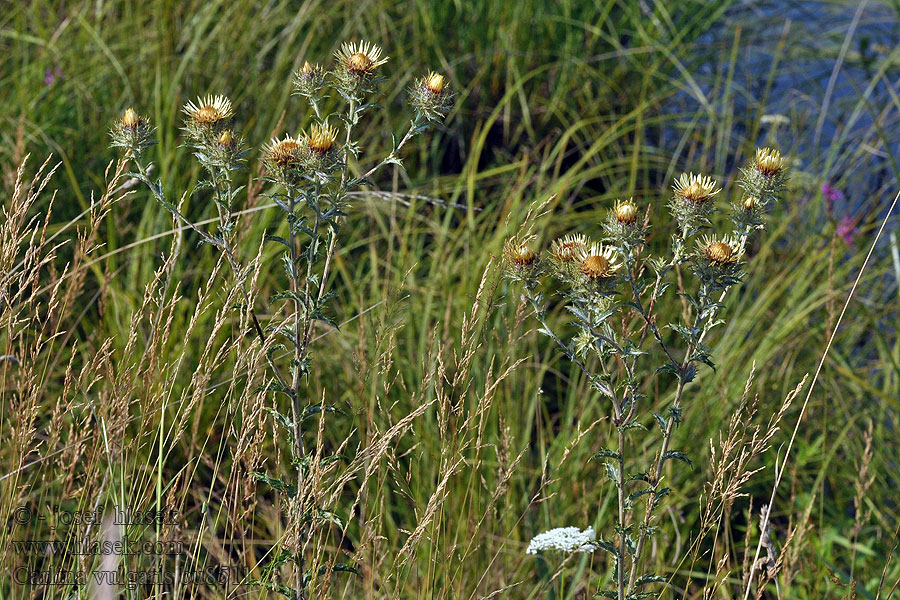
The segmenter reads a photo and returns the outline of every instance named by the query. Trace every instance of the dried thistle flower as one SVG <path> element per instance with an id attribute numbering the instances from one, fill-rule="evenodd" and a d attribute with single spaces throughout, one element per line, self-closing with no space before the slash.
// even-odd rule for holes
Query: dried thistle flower
<path id="1" fill-rule="evenodd" d="M 230 100 L 224 96 L 218 95 L 208 95 L 195 101 L 189 101 L 182 109 L 184 116 L 184 130 L 192 146 L 201 153 L 208 154 L 216 151 L 218 138 L 222 132 L 228 125 L 234 113 Z"/>
<path id="2" fill-rule="evenodd" d="M 736 253 L 732 246 L 722 241 L 715 241 L 709 243 L 702 248 L 703 253 L 709 261 L 719 264 L 725 264 L 734 262 Z"/>
<path id="3" fill-rule="evenodd" d="M 416 80 L 409 90 L 409 102 L 418 115 L 430 121 L 438 121 L 444 118 L 452 105 L 453 95 L 450 90 L 446 79 L 442 74 L 432 71 L 428 75 Z"/>
<path id="4" fill-rule="evenodd" d="M 778 200 L 784 191 L 788 176 L 786 161 L 779 151 L 769 148 L 762 148 L 757 150 L 754 158 L 748 167 L 740 169 L 742 175 L 739 185 L 748 195 L 758 199 L 760 214 L 769 202 Z"/>
<path id="5" fill-rule="evenodd" d="M 502 256 L 502 262 L 507 277 L 515 281 L 522 281 L 528 286 L 536 285 L 540 266 L 537 253 L 533 246 L 533 237 L 522 239 L 517 236 L 506 240 L 503 247 Z"/>
<path id="6" fill-rule="evenodd" d="M 644 227 L 639 221 L 639 214 L 637 206 L 631 198 L 625 201 L 617 200 L 607 220 L 604 224 L 604 228 L 610 237 L 616 244 L 624 247 L 638 244 L 643 242 L 645 235 Z"/>
<path id="7" fill-rule="evenodd" d="M 632 199 L 630 199 L 625 201 L 617 200 L 613 212 L 616 219 L 621 225 L 633 225 L 637 220 L 637 208 Z"/>
<path id="8" fill-rule="evenodd" d="M 236 136 L 235 132 L 230 129 L 224 129 L 218 136 L 213 144 L 205 142 L 197 146 L 200 162 L 205 165 L 233 170 L 239 168 L 247 152 L 244 147 L 242 138 Z"/>
<path id="9" fill-rule="evenodd" d="M 305 158 L 307 169 L 318 172 L 326 171 L 336 166 L 339 161 L 339 154 L 336 148 L 336 143 L 338 132 L 336 128 L 326 125 L 314 124 L 303 138 L 302 142 L 306 149 Z"/>
<path id="10" fill-rule="evenodd" d="M 551 246 L 551 255 L 554 260 L 561 264 L 571 264 L 576 261 L 581 252 L 588 247 L 588 240 L 583 234 L 570 234 L 553 242 Z"/>
<path id="11" fill-rule="evenodd" d="M 580 250 L 577 258 L 579 265 L 579 270 L 583 276 L 589 280 L 594 281 L 613 277 L 621 266 L 615 251 L 613 247 L 603 245 L 595 242 L 588 245 Z"/>
<path id="12" fill-rule="evenodd" d="M 767 177 L 773 177 L 780 173 L 784 167 L 784 160 L 781 154 L 776 150 L 768 148 L 757 149 L 755 160 L 755 165 L 758 172 Z"/>
<path id="13" fill-rule="evenodd" d="M 553 274 L 558 278 L 572 285 L 578 273 L 579 256 L 589 246 L 589 241 L 583 234 L 568 234 L 562 238 L 556 240 L 551 244 L 548 261 L 552 269 Z"/>
<path id="14" fill-rule="evenodd" d="M 738 237 L 728 236 L 717 237 L 702 236 L 697 246 L 693 262 L 693 270 L 702 283 L 713 290 L 726 288 L 739 281 L 740 267 L 740 261 L 743 255 L 743 245 Z"/>
<path id="15" fill-rule="evenodd" d="M 512 265 L 518 268 L 524 268 L 532 266 L 537 261 L 537 254 L 527 243 L 520 243 L 510 240 L 504 245 L 504 255 Z"/>
<path id="16" fill-rule="evenodd" d="M 348 96 L 354 96 L 361 92 L 369 92 L 374 91 L 373 87 L 379 80 L 377 73 L 378 68 L 387 62 L 388 57 L 383 57 L 381 48 L 367 41 L 342 44 L 339 50 L 335 52 L 336 64 L 334 73 L 339 83 L 340 90 Z"/>
<path id="17" fill-rule="evenodd" d="M 110 134 L 112 138 L 112 146 L 125 149 L 127 156 L 138 159 L 144 150 L 155 143 L 151 138 L 154 131 L 151 127 L 149 118 L 141 115 L 132 108 L 128 108 L 110 130 Z"/>
<path id="18" fill-rule="evenodd" d="M 303 140 L 299 140 L 287 135 L 280 140 L 276 138 L 270 141 L 262 150 L 262 160 L 266 169 L 278 183 L 287 186 L 295 185 L 299 181 L 307 153 L 307 147 Z"/>
<path id="19" fill-rule="evenodd" d="M 329 126 L 316 124 L 312 126 L 310 131 L 306 138 L 307 145 L 311 151 L 317 154 L 322 155 L 333 149 L 336 141 L 338 132 L 336 128 Z"/>
<path id="20" fill-rule="evenodd" d="M 325 84 L 325 70 L 320 64 L 310 64 L 307 60 L 302 67 L 295 73 L 293 79 L 294 93 L 307 97 L 316 96 Z"/>
<path id="21" fill-rule="evenodd" d="M 127 108 L 122 119 L 122 126 L 124 127 L 133 128 L 138 126 L 141 120 L 141 118 L 136 112 L 133 108 Z"/>
<path id="22" fill-rule="evenodd" d="M 670 203 L 669 208 L 681 227 L 682 237 L 686 238 L 708 222 L 708 218 L 713 210 L 713 199 L 720 191 L 712 177 L 691 173 L 682 175 L 673 185 L 674 197 Z"/>
<path id="23" fill-rule="evenodd" d="M 222 125 L 234 115 L 231 102 L 227 97 L 220 95 L 213 96 L 208 94 L 205 98 L 198 98 L 196 102 L 189 101 L 182 109 L 186 116 L 186 120 L 198 126 L 215 126 Z"/>
<path id="24" fill-rule="evenodd" d="M 605 295 L 612 292 L 617 282 L 616 274 L 622 266 L 617 253 L 613 247 L 594 242 L 581 249 L 576 257 L 578 276 L 575 286 L 591 293 L 598 293 Z"/>
<path id="25" fill-rule="evenodd" d="M 440 94 L 444 92 L 447 84 L 446 80 L 442 74 L 432 71 L 428 76 L 425 83 L 428 90 L 434 94 Z"/>
<path id="26" fill-rule="evenodd" d="M 689 173 L 691 174 L 682 174 L 673 186 L 676 196 L 686 202 L 697 205 L 707 204 L 715 195 L 719 193 L 720 189 L 716 187 L 716 182 L 710 177 L 699 174 Z"/>

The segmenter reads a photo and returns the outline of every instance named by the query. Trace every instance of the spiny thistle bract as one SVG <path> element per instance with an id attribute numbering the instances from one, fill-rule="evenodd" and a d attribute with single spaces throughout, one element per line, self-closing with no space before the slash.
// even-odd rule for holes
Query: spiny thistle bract
<path id="1" fill-rule="evenodd" d="M 320 64 L 310 64 L 307 60 L 302 67 L 294 74 L 293 83 L 295 93 L 302 96 L 309 97 L 318 94 L 326 85 L 326 71 Z"/>
<path id="2" fill-rule="evenodd" d="M 555 549 L 571 552 L 605 551 L 613 566 L 614 582 L 601 588 L 598 595 L 622 600 L 645 596 L 647 583 L 666 580 L 645 572 L 644 549 L 657 527 L 653 524 L 671 489 L 663 484 L 663 466 L 669 461 L 691 462 L 685 454 L 671 447 L 673 432 L 685 418 L 686 386 L 698 376 L 698 367 L 714 367 L 713 352 L 706 337 L 722 321 L 719 314 L 727 291 L 741 281 L 744 256 L 750 234 L 764 227 L 763 219 L 768 203 L 782 197 L 787 179 L 784 158 L 776 150 L 762 149 L 744 170 L 738 184 L 743 194 L 732 206 L 732 233 L 696 235 L 713 224 L 716 197 L 721 190 L 713 178 L 700 174 L 682 174 L 676 181 L 670 207 L 675 225 L 668 254 L 647 257 L 645 222 L 633 200 L 617 200 L 602 224 L 604 243 L 593 242 L 581 234 L 568 234 L 552 242 L 542 259 L 534 249 L 534 234 L 513 236 L 505 244 L 503 265 L 508 279 L 523 283 L 522 300 L 533 309 L 540 330 L 574 363 L 610 410 L 612 448 L 604 448 L 592 457 L 605 463 L 606 478 L 616 487 L 618 507 L 612 539 L 605 540 L 575 527 L 556 529 L 533 538 L 527 552 Z M 639 390 L 654 389 L 653 377 L 674 376 L 675 398 L 663 414 L 650 413 Z M 573 329 L 561 330 L 549 322 L 548 307 L 558 303 L 574 318 Z M 685 314 L 686 322 L 656 323 L 661 302 L 677 302 L 678 309 L 664 314 Z M 648 457 L 639 452 L 648 442 L 629 443 L 626 437 L 642 433 L 656 436 L 656 450 Z M 547 271 L 561 284 L 544 289 L 542 277 Z M 683 265 L 688 267 L 694 278 L 671 277 Z M 688 308 L 682 312 L 681 300 L 666 292 L 674 285 Z M 529 212 L 527 231 L 535 229 Z M 552 303 L 545 300 L 544 292 L 555 296 Z M 663 331 L 675 331 L 675 341 Z"/>
<path id="3" fill-rule="evenodd" d="M 632 198 L 624 201 L 618 199 L 609 214 L 607 220 L 604 224 L 604 229 L 610 240 L 618 245 L 637 245 L 642 243 L 646 235 L 645 227 L 640 217 L 638 208 Z"/>
<path id="4" fill-rule="evenodd" d="M 452 104 L 453 95 L 449 88 L 449 84 L 444 76 L 432 70 L 428 75 L 416 80 L 409 90 L 409 101 L 416 113 L 426 120 L 431 121 L 438 121 L 444 118 Z"/>
<path id="5" fill-rule="evenodd" d="M 145 149 L 156 143 L 152 138 L 155 130 L 151 127 L 149 118 L 141 115 L 132 108 L 127 108 L 123 115 L 113 126 L 110 130 L 110 135 L 112 139 L 111 146 L 123 149 L 129 158 L 139 159 Z"/>
<path id="6" fill-rule="evenodd" d="M 387 164 L 402 165 L 400 149 L 448 110 L 451 99 L 444 77 L 432 72 L 425 84 L 434 96 L 427 116 L 421 106 L 413 111 L 406 134 L 362 176 L 355 176 L 348 163 L 360 153 L 354 133 L 362 115 L 377 105 L 362 102 L 364 95 L 377 93 L 381 68 L 387 61 L 379 47 L 366 41 L 341 45 L 331 70 L 308 62 L 292 77 L 294 93 L 307 99 L 313 114 L 304 134 L 275 137 L 261 148 L 261 159 L 270 187 L 265 194 L 272 199 L 283 217 L 279 230 L 267 234 L 264 241 L 280 247 L 283 270 L 283 289 L 271 297 L 269 305 L 281 313 L 266 330 L 255 315 L 252 270 L 241 258 L 257 256 L 259 244 L 249 240 L 246 248 L 235 247 L 233 205 L 244 186 L 235 186 L 231 174 L 242 167 L 246 151 L 233 125 L 235 111 L 228 97 L 211 94 L 183 106 L 185 142 L 206 173 L 193 192 L 210 191 L 219 215 L 217 230 L 208 231 L 192 221 L 167 199 L 162 183 L 149 180 L 150 165 L 143 162 L 143 151 L 153 143 L 148 119 L 129 108 L 111 129 L 112 145 L 123 148 L 138 172 L 128 174 L 142 182 L 179 224 L 191 228 L 203 241 L 218 250 L 232 270 L 246 313 L 270 371 L 261 392 L 272 393 L 274 428 L 290 455 L 278 462 L 287 472 L 250 474 L 282 494 L 285 534 L 271 553 L 271 563 L 262 569 L 262 579 L 254 580 L 259 585 L 302 600 L 313 596 L 313 588 L 333 572 L 357 572 L 355 567 L 326 558 L 327 528 L 337 520 L 334 506 L 325 506 L 312 490 L 314 478 L 339 477 L 337 457 L 330 457 L 320 445 L 309 451 L 306 442 L 321 443 L 321 438 L 305 428 L 305 420 L 341 412 L 321 398 L 308 397 L 305 386 L 309 378 L 314 324 L 320 322 L 337 325 L 330 315 L 329 271 L 339 243 L 341 221 L 349 216 L 349 196 Z M 536 254 L 526 245 L 508 249 L 509 259 L 529 278 L 537 273 Z M 331 89 L 347 102 L 325 114 L 322 101 Z M 294 570 L 281 583 L 279 576 L 290 567 Z"/>

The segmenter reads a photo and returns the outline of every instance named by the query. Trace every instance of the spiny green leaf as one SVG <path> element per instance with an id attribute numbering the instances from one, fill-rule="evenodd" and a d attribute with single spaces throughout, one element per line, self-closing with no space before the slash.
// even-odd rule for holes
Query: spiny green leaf
<path id="1" fill-rule="evenodd" d="M 603 448 L 590 457 L 589 460 L 592 460 L 604 458 L 612 458 L 620 461 L 620 454 L 609 449 Z"/>
<path id="2" fill-rule="evenodd" d="M 663 455 L 662 460 L 664 461 L 672 459 L 677 460 L 684 462 L 693 468 L 693 464 L 691 460 L 682 452 L 673 450 L 669 450 Z"/>
<path id="3" fill-rule="evenodd" d="M 302 421 L 312 416 L 323 412 L 328 413 L 346 414 L 334 406 L 330 405 L 314 404 L 309 404 L 304 410 L 300 418 Z"/>
<path id="4" fill-rule="evenodd" d="M 251 472 L 251 475 L 260 481 L 264 482 L 272 488 L 286 494 L 289 498 L 294 498 L 297 493 L 296 487 L 292 484 L 284 481 L 280 479 L 271 477 L 265 473 L 257 472 Z"/>

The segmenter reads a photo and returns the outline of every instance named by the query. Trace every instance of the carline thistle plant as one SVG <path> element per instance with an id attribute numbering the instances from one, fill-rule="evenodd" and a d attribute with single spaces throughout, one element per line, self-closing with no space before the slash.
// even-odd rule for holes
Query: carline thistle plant
<path id="1" fill-rule="evenodd" d="M 708 332 L 725 322 L 719 317 L 727 292 L 742 281 L 746 246 L 755 231 L 764 229 L 764 216 L 770 204 L 781 199 L 789 176 L 784 159 L 776 149 L 759 149 L 750 164 L 741 170 L 738 185 L 743 195 L 729 210 L 733 230 L 722 234 L 710 232 L 720 188 L 714 178 L 701 174 L 683 174 L 675 181 L 668 207 L 675 224 L 666 256 L 648 256 L 645 242 L 649 227 L 649 212 L 630 199 L 617 201 L 602 225 L 602 238 L 596 241 L 576 232 L 554 240 L 544 252 L 538 252 L 532 224 L 505 242 L 501 259 L 507 277 L 522 287 L 522 300 L 532 308 L 541 333 L 547 335 L 582 372 L 595 392 L 609 404 L 614 433 L 611 442 L 591 458 L 603 462 L 605 475 L 615 488 L 617 503 L 614 531 L 605 539 L 599 536 L 582 545 L 546 542 L 578 533 L 578 528 L 558 528 L 533 540 L 528 553 L 551 549 L 569 552 L 603 551 L 611 557 L 613 583 L 598 590 L 601 596 L 622 600 L 656 596 L 646 588 L 667 579 L 644 570 L 645 547 L 656 531 L 655 518 L 671 490 L 664 484 L 663 469 L 668 460 L 693 465 L 687 455 L 671 446 L 674 430 L 681 424 L 690 405 L 685 391 L 703 365 L 714 369 L 713 350 L 707 343 Z M 657 325 L 659 304 L 676 299 L 668 293 L 674 273 L 684 269 L 692 273 L 677 290 L 689 306 L 687 321 Z M 674 377 L 674 399 L 664 414 L 648 413 L 649 404 L 643 394 L 654 377 Z M 548 321 L 548 302 L 545 292 L 572 315 L 571 329 L 557 330 Z M 648 445 L 628 439 L 635 434 L 656 435 L 656 448 L 650 458 L 636 451 Z"/>
<path id="2" fill-rule="evenodd" d="M 287 439 L 293 478 L 255 472 L 256 478 L 281 493 L 289 520 L 286 537 L 272 552 L 261 578 L 252 582 L 292 599 L 308 599 L 317 577 L 326 581 L 334 571 L 358 572 L 354 565 L 321 560 L 321 552 L 311 547 L 316 533 L 333 524 L 343 529 L 343 520 L 317 498 L 312 485 L 313 472 L 338 464 L 341 456 L 321 456 L 321 448 L 307 449 L 306 437 L 315 433 L 303 427 L 311 418 L 341 411 L 336 407 L 308 397 L 305 387 L 310 373 L 312 332 L 317 320 L 336 328 L 328 303 L 335 296 L 328 288 L 329 273 L 338 247 L 342 220 L 351 213 L 350 193 L 370 183 L 372 175 L 388 164 L 402 165 L 399 152 L 411 139 L 445 117 L 454 99 L 445 76 L 431 71 L 409 88 L 410 122 L 405 134 L 369 171 L 357 176 L 352 168 L 361 151 L 353 134 L 363 115 L 380 107 L 373 102 L 384 80 L 382 69 L 388 60 L 379 47 L 369 42 L 344 43 L 334 54 L 334 64 L 329 68 L 306 61 L 292 78 L 294 94 L 304 98 L 312 109 L 311 124 L 297 135 L 285 134 L 262 145 L 261 159 L 270 188 L 267 194 L 282 215 L 284 232 L 268 232 L 264 241 L 281 247 L 285 288 L 272 296 L 271 306 L 283 306 L 283 318 L 263 329 L 254 311 L 251 269 L 241 262 L 241 248 L 235 248 L 235 229 L 240 226 L 233 212 L 244 186 L 234 186 L 235 173 L 244 169 L 249 152 L 233 124 L 235 113 L 230 99 L 220 95 L 207 95 L 184 105 L 184 144 L 189 147 L 206 174 L 192 193 L 209 193 L 218 214 L 216 227 L 209 231 L 194 223 L 166 198 L 161 181 L 150 180 L 151 165 L 144 160 L 154 133 L 147 119 L 130 107 L 111 129 L 112 146 L 122 148 L 137 170 L 126 175 L 140 180 L 176 221 L 198 233 L 201 243 L 216 247 L 233 271 L 236 286 L 240 289 L 258 341 L 264 349 L 270 377 L 261 390 L 285 399 L 289 409 L 283 411 L 277 402 L 269 409 L 277 430 Z M 343 102 L 328 102 L 335 93 Z"/>

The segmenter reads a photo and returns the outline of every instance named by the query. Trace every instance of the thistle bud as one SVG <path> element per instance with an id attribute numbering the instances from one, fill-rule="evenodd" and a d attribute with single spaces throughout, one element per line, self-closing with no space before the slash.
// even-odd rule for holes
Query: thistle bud
<path id="1" fill-rule="evenodd" d="M 432 71 L 425 76 L 415 81 L 409 90 L 409 101 L 418 117 L 433 121 L 442 120 L 452 105 L 453 96 L 449 89 L 449 85 L 446 79 L 442 74 Z"/>
<path id="2" fill-rule="evenodd" d="M 224 148 L 231 148 L 234 144 L 233 132 L 229 129 L 225 129 L 220 135 L 218 139 L 219 145 Z"/>
<path id="3" fill-rule="evenodd" d="M 122 127 L 134 128 L 138 126 L 140 122 L 140 117 L 133 108 L 128 108 L 125 112 L 122 121 Z"/>
<path id="4" fill-rule="evenodd" d="M 779 174 L 784 167 L 784 160 L 781 154 L 776 150 L 767 148 L 757 150 L 755 158 L 755 166 L 757 171 L 765 177 L 773 177 Z"/>
<path id="5" fill-rule="evenodd" d="M 446 80 L 443 75 L 432 71 L 427 78 L 425 84 L 428 90 L 435 94 L 442 94 L 446 85 Z"/>
<path id="6" fill-rule="evenodd" d="M 624 201 L 617 201 L 613 212 L 617 222 L 623 225 L 633 225 L 637 219 L 637 208 L 631 199 Z"/>
<path id="7" fill-rule="evenodd" d="M 319 64 L 311 64 L 307 61 L 294 75 L 293 82 L 295 93 L 307 97 L 316 96 L 319 91 L 325 86 L 325 71 Z"/>
<path id="8" fill-rule="evenodd" d="M 151 139 L 154 130 L 150 127 L 149 118 L 142 116 L 132 108 L 128 108 L 123 115 L 115 124 L 110 131 L 112 139 L 112 146 L 125 149 L 127 157 L 139 158 L 143 151 L 155 142 Z"/>

